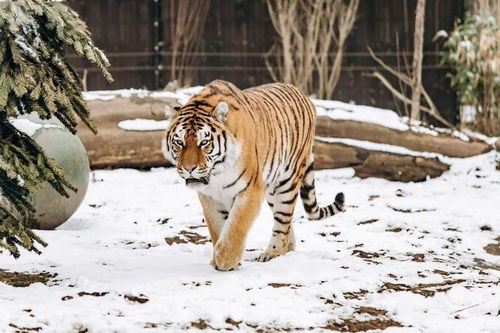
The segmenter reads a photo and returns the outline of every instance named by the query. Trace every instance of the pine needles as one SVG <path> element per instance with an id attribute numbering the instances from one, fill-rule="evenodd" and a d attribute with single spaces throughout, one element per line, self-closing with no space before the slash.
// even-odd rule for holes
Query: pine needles
<path id="1" fill-rule="evenodd" d="M 110 65 L 104 54 L 93 44 L 90 33 L 85 24 L 72 9 L 61 3 L 41 0 L 20 1 L 0 3 L 0 247 L 6 248 L 15 257 L 19 256 L 18 245 L 32 251 L 39 252 L 35 244 L 47 245 L 29 229 L 29 218 L 34 209 L 29 202 L 28 197 L 44 183 L 48 183 L 63 196 L 69 196 L 68 191 L 76 191 L 67 180 L 61 168 L 51 159 L 46 156 L 41 148 L 27 135 L 21 132 L 10 123 L 8 119 L 35 112 L 41 119 L 48 119 L 55 115 L 72 133 L 76 132 L 77 121 L 83 121 L 91 130 L 96 131 L 91 121 L 89 109 L 83 98 L 81 91 L 81 80 L 65 59 L 65 50 L 69 49 L 96 65 L 108 82 L 112 82 L 112 78 L 107 69 Z"/>

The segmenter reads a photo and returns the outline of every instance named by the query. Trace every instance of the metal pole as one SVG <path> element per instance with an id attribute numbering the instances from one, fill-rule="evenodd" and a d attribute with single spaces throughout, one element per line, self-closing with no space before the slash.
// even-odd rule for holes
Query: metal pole
<path id="1" fill-rule="evenodd" d="M 162 9 L 162 0 L 153 0 L 153 64 L 155 69 L 154 72 L 154 89 L 158 90 L 163 88 L 163 84 L 162 71 L 163 67 L 162 62 L 162 56 L 161 54 L 164 42 L 163 43 Z"/>

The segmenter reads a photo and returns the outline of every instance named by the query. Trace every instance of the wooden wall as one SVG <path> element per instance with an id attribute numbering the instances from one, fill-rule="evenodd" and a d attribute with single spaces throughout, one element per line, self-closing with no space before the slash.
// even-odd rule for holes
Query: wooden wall
<path id="1" fill-rule="evenodd" d="M 168 1 L 190 1 L 187 0 L 91 0 L 71 0 L 70 4 L 87 23 L 94 36 L 95 43 L 106 52 L 112 64 L 111 71 L 116 81 L 109 85 L 86 63 L 75 57 L 71 58 L 80 73 L 88 69 L 88 90 L 103 89 L 136 88 L 161 89 L 169 80 L 169 56 L 168 23 L 172 16 L 168 11 Z M 404 113 L 404 109 L 376 79 L 367 77 L 366 73 L 379 68 L 366 51 L 369 45 L 384 61 L 393 64 L 411 62 L 411 51 L 416 0 L 361 0 L 356 25 L 348 40 L 341 79 L 333 97 L 339 100 L 394 109 Z M 204 27 L 202 52 L 197 55 L 201 60 L 195 83 L 204 84 L 216 78 L 226 79 L 243 88 L 271 81 L 263 57 L 277 39 L 269 18 L 265 0 L 211 0 L 208 18 Z M 457 113 L 456 96 L 449 88 L 446 71 L 439 63 L 440 44 L 432 41 L 436 32 L 442 29 L 451 30 L 456 17 L 463 17 L 463 0 L 427 0 L 424 46 L 423 82 L 440 110 L 450 120 L 455 120 Z M 154 21 L 159 19 L 163 46 L 155 53 L 155 31 Z M 161 70 L 157 70 L 157 63 L 163 66 Z"/>

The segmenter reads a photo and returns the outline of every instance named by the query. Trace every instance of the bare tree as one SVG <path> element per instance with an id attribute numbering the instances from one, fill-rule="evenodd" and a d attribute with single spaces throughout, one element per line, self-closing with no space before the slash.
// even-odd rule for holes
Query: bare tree
<path id="1" fill-rule="evenodd" d="M 425 14 L 425 0 L 418 0 L 416 10 L 414 40 L 413 62 L 412 67 L 412 86 L 411 109 L 410 116 L 412 120 L 420 120 L 420 107 L 421 89 L 422 85 L 421 81 L 422 73 L 423 45 L 424 22 Z"/>
<path id="2" fill-rule="evenodd" d="M 398 79 L 400 86 L 399 90 L 392 85 L 387 78 L 377 70 L 370 75 L 376 78 L 392 93 L 394 97 L 401 101 L 406 105 L 411 105 L 410 118 L 414 120 L 421 120 L 421 111 L 425 112 L 449 128 L 455 128 L 452 124 L 443 118 L 427 92 L 424 88 L 421 82 L 423 50 L 423 30 L 425 14 L 425 0 L 418 0 L 416 12 L 414 42 L 414 49 L 412 67 L 412 71 L 407 73 L 395 69 L 385 63 L 375 55 L 373 51 L 369 48 L 368 49 L 373 59 L 385 70 Z M 404 87 L 411 87 L 411 98 L 406 96 Z M 422 95 L 425 103 L 421 101 Z"/>
<path id="3" fill-rule="evenodd" d="M 169 9 L 171 18 L 170 23 L 170 30 L 172 45 L 172 51 L 170 69 L 171 80 L 176 80 L 179 86 L 184 86 L 191 85 L 193 79 L 196 72 L 196 68 L 199 63 L 199 58 L 192 54 L 200 50 L 202 40 L 201 37 L 203 29 L 208 13 L 210 1 L 204 0 L 183 0 L 181 1 L 169 1 Z"/>
<path id="4" fill-rule="evenodd" d="M 324 4 L 320 21 L 320 28 L 318 44 L 318 52 L 315 58 L 315 63 L 318 76 L 318 87 L 317 93 L 319 98 L 323 98 L 330 99 L 332 96 L 340 77 L 342 63 L 346 40 L 350 33 L 354 25 L 359 4 L 359 0 L 352 0 L 347 3 L 343 1 L 328 1 Z M 332 40 L 335 44 L 333 47 L 336 51 L 332 63 L 329 53 L 332 48 Z"/>
<path id="5" fill-rule="evenodd" d="M 279 42 L 272 47 L 266 60 L 267 67 L 274 80 L 293 84 L 308 94 L 314 93 L 320 98 L 331 98 L 339 78 L 346 39 L 351 31 L 355 21 L 359 0 L 350 0 L 347 4 L 342 0 L 267 0 L 268 9 L 274 27 L 279 37 Z M 269 56 L 278 54 L 276 66 L 270 63 Z M 332 51 L 335 52 L 332 60 Z"/>

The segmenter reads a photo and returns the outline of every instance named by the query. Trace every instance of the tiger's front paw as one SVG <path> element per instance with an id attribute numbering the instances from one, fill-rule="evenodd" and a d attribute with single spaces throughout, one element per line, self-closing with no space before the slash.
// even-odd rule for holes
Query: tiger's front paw
<path id="1" fill-rule="evenodd" d="M 221 271 L 225 271 L 234 270 L 238 268 L 241 257 L 241 252 L 238 248 L 227 243 L 228 242 L 219 241 L 216 245 L 214 249 L 214 258 L 215 266 L 214 264 L 215 269 Z"/>
<path id="2" fill-rule="evenodd" d="M 267 250 L 260 254 L 260 255 L 257 259 L 258 262 L 266 262 L 279 256 L 283 255 L 287 253 L 287 248 L 282 247 L 278 248 L 277 247 L 268 249 Z"/>

